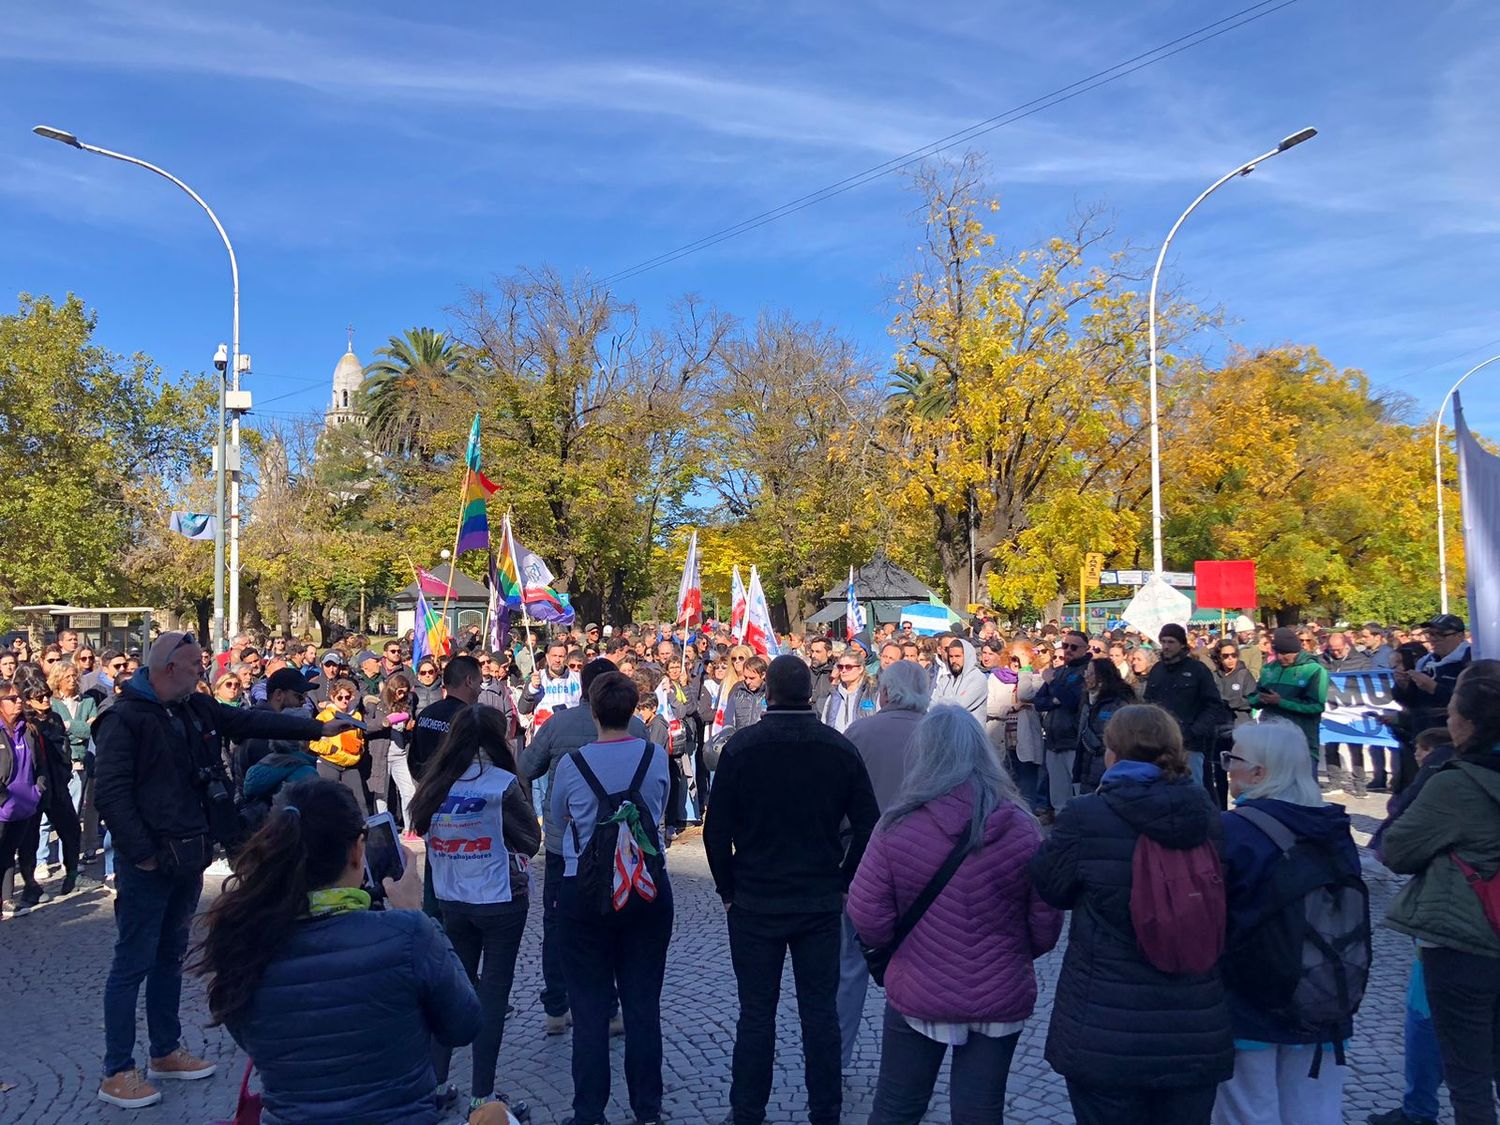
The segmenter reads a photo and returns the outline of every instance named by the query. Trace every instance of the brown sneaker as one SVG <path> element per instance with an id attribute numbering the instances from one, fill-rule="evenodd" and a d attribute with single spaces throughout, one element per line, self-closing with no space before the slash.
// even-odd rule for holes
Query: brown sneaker
<path id="1" fill-rule="evenodd" d="M 211 1077 L 216 1071 L 216 1064 L 194 1057 L 180 1046 L 166 1057 L 150 1059 L 148 1074 L 151 1079 L 182 1080 L 190 1081 Z"/>
<path id="2" fill-rule="evenodd" d="M 141 1108 L 157 1104 L 163 1099 L 161 1093 L 143 1078 L 139 1070 L 131 1069 L 108 1076 L 100 1085 L 97 1099 L 119 1107 L 131 1109 Z"/>

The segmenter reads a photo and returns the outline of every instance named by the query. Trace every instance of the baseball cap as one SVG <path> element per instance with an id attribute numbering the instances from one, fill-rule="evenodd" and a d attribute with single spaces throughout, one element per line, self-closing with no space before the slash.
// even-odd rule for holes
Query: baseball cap
<path id="1" fill-rule="evenodd" d="M 1465 631 L 1465 623 L 1462 618 L 1452 614 L 1439 614 L 1423 626 L 1430 631 L 1440 633 L 1461 633 Z"/>
<path id="2" fill-rule="evenodd" d="M 351 665 L 355 667 L 360 667 L 367 661 L 379 661 L 380 657 L 374 652 L 368 649 L 364 649 L 355 654 Z"/>
<path id="3" fill-rule="evenodd" d="M 282 668 L 273 673 L 267 680 L 267 693 L 283 690 L 296 692 L 304 694 L 308 692 L 311 686 L 301 673 L 291 668 Z"/>
<path id="4" fill-rule="evenodd" d="M 320 665 L 325 667 L 330 665 L 339 666 L 344 666 L 343 656 L 334 649 L 324 653 L 320 660 Z"/>

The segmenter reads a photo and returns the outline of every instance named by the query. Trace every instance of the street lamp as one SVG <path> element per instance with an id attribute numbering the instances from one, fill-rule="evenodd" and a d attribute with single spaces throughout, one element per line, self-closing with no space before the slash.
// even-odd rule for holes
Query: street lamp
<path id="1" fill-rule="evenodd" d="M 38 125 L 33 128 L 34 134 L 86 151 L 141 167 L 170 181 L 193 199 L 212 221 L 229 254 L 233 289 L 232 345 L 227 367 L 216 355 L 215 366 L 220 371 L 218 461 L 216 480 L 216 512 L 213 634 L 216 651 L 225 651 L 228 639 L 225 618 L 225 534 L 227 458 L 225 393 L 230 383 L 237 392 L 241 366 L 240 347 L 239 282 L 237 260 L 232 244 L 223 226 L 207 203 L 187 184 L 163 169 L 142 159 L 81 142 L 76 135 L 50 126 Z M 232 556 L 229 616 L 238 625 L 239 578 L 238 571 L 238 463 L 234 467 L 233 501 L 230 507 Z M 233 424 L 235 430 L 234 453 L 238 457 L 238 414 L 236 410 Z"/>
<path id="2" fill-rule="evenodd" d="M 1290 149 L 1317 135 L 1316 128 L 1307 127 L 1285 138 L 1274 148 L 1240 165 L 1213 183 L 1192 202 L 1173 225 L 1161 247 L 1152 277 L 1149 299 L 1149 349 L 1150 365 L 1149 388 L 1153 555 L 1153 574 L 1163 574 L 1163 547 L 1158 399 L 1157 323 L 1156 307 L 1159 276 L 1171 241 L 1184 221 L 1210 195 L 1235 177 L 1249 174 L 1262 162 Z"/>
<path id="3" fill-rule="evenodd" d="M 1482 368 L 1500 361 L 1500 355 L 1496 355 L 1474 366 L 1458 379 L 1442 400 L 1434 425 L 1434 455 L 1438 542 L 1438 553 L 1440 576 L 1440 613 L 1447 614 L 1449 607 L 1446 560 L 1445 527 L 1441 456 L 1442 450 L 1442 419 L 1450 401 L 1466 380 Z"/>

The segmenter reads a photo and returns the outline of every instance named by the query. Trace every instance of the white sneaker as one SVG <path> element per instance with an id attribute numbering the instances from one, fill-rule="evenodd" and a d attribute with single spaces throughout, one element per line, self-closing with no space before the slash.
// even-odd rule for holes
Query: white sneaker
<path id="1" fill-rule="evenodd" d="M 52 874 L 52 870 L 49 864 L 38 864 L 35 869 L 34 874 L 34 878 L 38 881 L 44 881 L 50 878 Z"/>
<path id="2" fill-rule="evenodd" d="M 139 1070 L 129 1070 L 110 1076 L 103 1081 L 98 1091 L 98 1099 L 109 1104 L 129 1109 L 141 1108 L 157 1104 L 163 1099 L 161 1093 L 141 1076 Z"/>

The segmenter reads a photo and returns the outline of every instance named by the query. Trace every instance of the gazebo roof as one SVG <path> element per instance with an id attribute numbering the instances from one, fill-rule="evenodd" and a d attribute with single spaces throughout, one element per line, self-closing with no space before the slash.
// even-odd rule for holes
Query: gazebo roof
<path id="1" fill-rule="evenodd" d="M 856 594 L 861 601 L 899 600 L 905 603 L 932 600 L 935 596 L 933 591 L 913 575 L 891 562 L 883 550 L 877 549 L 869 563 L 855 571 Z M 842 602 L 846 596 L 848 584 L 847 580 L 829 589 L 822 598 L 825 603 Z"/>
<path id="2" fill-rule="evenodd" d="M 488 603 L 488 591 L 485 586 L 462 572 L 458 572 L 455 578 L 451 564 L 444 564 L 433 568 L 430 572 L 433 576 L 451 585 L 454 591 L 453 600 L 457 602 L 471 602 Z M 396 595 L 396 600 L 415 604 L 418 593 L 417 583 L 413 580 Z M 441 596 L 437 595 L 437 600 L 441 603 Z M 430 601 L 435 595 L 428 595 Z"/>

